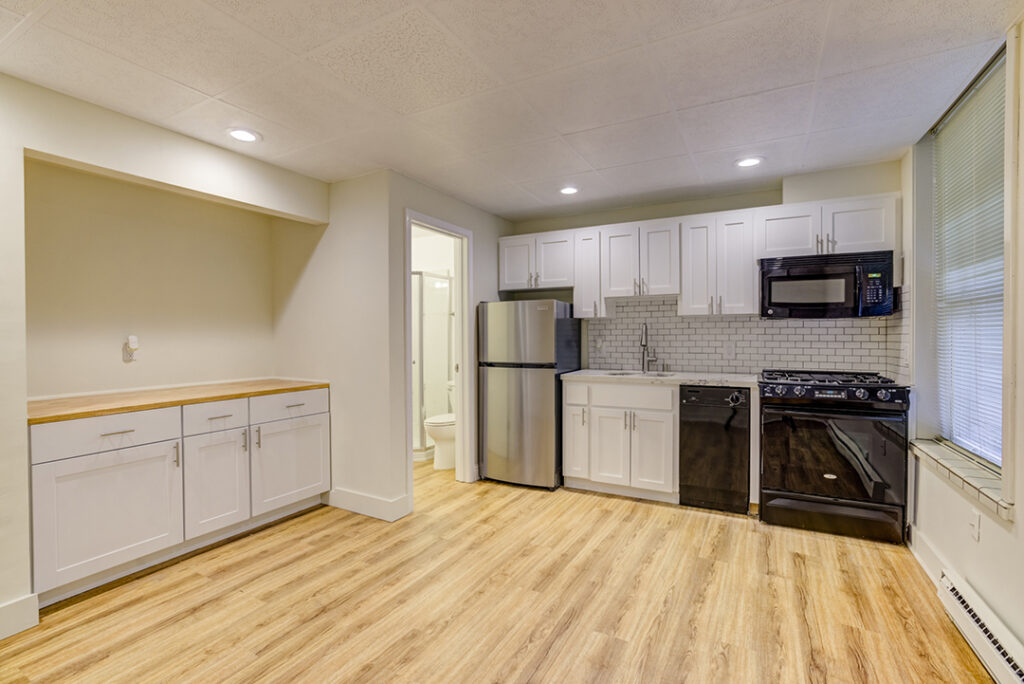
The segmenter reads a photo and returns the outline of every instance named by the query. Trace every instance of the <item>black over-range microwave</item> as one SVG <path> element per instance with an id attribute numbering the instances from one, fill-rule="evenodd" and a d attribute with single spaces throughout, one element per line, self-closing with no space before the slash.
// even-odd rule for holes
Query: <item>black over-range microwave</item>
<path id="1" fill-rule="evenodd" d="M 761 316 L 767 318 L 840 318 L 890 315 L 899 308 L 898 290 L 893 288 L 893 251 L 876 251 L 855 253 L 771 258 L 760 260 L 761 287 Z"/>

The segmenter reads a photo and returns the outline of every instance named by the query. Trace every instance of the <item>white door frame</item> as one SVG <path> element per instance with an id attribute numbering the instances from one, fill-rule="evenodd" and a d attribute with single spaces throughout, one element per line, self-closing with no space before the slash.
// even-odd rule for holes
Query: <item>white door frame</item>
<path id="1" fill-rule="evenodd" d="M 474 428 L 477 422 L 476 382 L 475 310 L 473 306 L 473 235 L 471 231 L 410 209 L 406 209 L 405 260 L 405 350 L 407 453 L 407 490 L 412 498 L 413 492 L 412 378 L 412 341 L 411 244 L 413 223 L 420 224 L 426 228 L 455 237 L 459 246 L 457 273 L 461 281 L 457 306 L 461 328 L 457 333 L 461 339 L 456 387 L 458 406 L 455 469 L 456 480 L 464 482 L 472 482 L 480 479 L 477 458 L 477 432 Z"/>

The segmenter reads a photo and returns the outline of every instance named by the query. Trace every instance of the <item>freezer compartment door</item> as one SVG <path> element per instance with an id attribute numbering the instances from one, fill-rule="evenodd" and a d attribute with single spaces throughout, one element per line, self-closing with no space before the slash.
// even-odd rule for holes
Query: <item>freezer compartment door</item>
<path id="1" fill-rule="evenodd" d="M 554 364 L 556 360 L 556 319 L 562 303 L 552 300 L 536 300 L 532 301 L 482 303 L 479 307 L 479 362 L 484 363 Z"/>
<path id="2" fill-rule="evenodd" d="M 480 424 L 480 461 L 482 477 L 508 482 L 546 487 L 561 486 L 559 411 L 557 392 L 558 380 L 554 369 L 494 367 L 480 367 L 479 372 Z"/>

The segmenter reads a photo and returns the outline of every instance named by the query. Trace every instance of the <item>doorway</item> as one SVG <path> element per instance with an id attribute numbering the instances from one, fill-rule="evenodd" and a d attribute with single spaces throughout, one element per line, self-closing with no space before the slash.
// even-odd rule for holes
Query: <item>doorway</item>
<path id="1" fill-rule="evenodd" d="M 472 234 L 467 230 L 412 211 L 406 211 L 406 237 L 408 276 L 406 289 L 408 452 L 408 491 L 412 494 L 416 473 L 432 472 L 462 482 L 478 480 L 474 424 L 476 420 L 472 324 Z"/>

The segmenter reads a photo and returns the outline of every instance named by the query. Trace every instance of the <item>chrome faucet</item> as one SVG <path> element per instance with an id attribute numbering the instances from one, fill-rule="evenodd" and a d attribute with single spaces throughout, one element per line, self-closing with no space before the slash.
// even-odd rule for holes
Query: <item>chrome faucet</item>
<path id="1" fill-rule="evenodd" d="M 650 364 L 657 361 L 654 348 L 648 348 L 648 330 L 646 322 L 641 324 L 640 351 L 640 361 L 641 371 L 646 374 L 650 369 Z"/>

